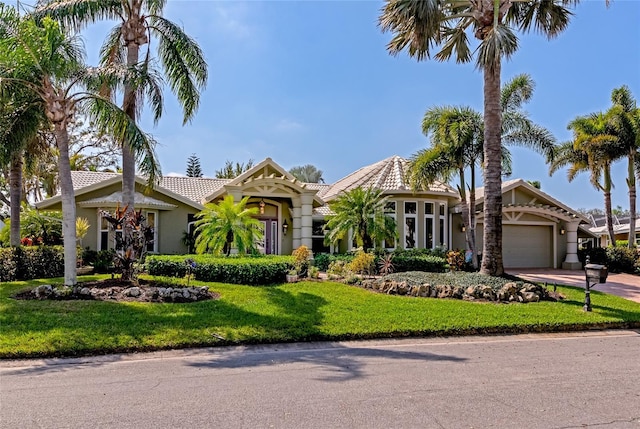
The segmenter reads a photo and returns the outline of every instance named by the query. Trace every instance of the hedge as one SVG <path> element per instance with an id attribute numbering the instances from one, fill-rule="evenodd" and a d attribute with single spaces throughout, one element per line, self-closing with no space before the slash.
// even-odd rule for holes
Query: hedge
<path id="1" fill-rule="evenodd" d="M 393 260 L 394 272 L 416 271 L 435 272 L 444 272 L 448 269 L 448 264 L 445 258 L 441 256 L 435 251 L 421 249 L 411 250 L 397 250 L 393 252 Z M 348 263 L 352 261 L 355 255 L 350 254 L 333 254 L 322 253 L 314 255 L 314 264 L 320 271 L 326 271 L 331 263 L 335 261 L 344 261 Z M 376 266 L 378 266 L 378 262 L 382 254 L 378 253 L 376 259 Z"/>
<path id="2" fill-rule="evenodd" d="M 585 263 L 586 256 L 589 255 L 591 263 L 607 265 L 609 272 L 621 272 L 635 274 L 640 274 L 640 255 L 637 249 L 619 246 L 614 247 L 610 246 L 605 248 L 600 248 L 582 249 L 578 251 L 578 257 L 581 263 Z"/>
<path id="3" fill-rule="evenodd" d="M 177 277 L 183 277 L 187 275 L 188 264 L 185 262 L 189 259 L 196 263 L 192 270 L 193 278 L 201 281 L 253 285 L 265 285 L 284 282 L 287 272 L 294 267 L 294 259 L 290 256 L 274 256 L 222 257 L 214 257 L 210 255 L 183 255 L 179 256 L 157 255 L 149 255 L 146 260 L 147 270 L 150 275 Z"/>
<path id="4" fill-rule="evenodd" d="M 26 247 L 22 247 L 0 248 L 0 282 L 20 280 L 27 280 L 39 278 L 46 278 L 59 277 L 64 275 L 64 254 L 62 246 L 30 246 Z"/>

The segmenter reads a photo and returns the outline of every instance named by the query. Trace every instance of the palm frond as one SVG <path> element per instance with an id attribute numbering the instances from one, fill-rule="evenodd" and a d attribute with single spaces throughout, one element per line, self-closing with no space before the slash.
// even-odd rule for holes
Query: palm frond
<path id="1" fill-rule="evenodd" d="M 122 8 L 121 0 L 39 0 L 34 11 L 29 15 L 38 20 L 48 16 L 61 23 L 65 27 L 75 31 L 79 31 L 86 27 L 87 24 L 103 20 L 122 20 L 121 12 Z"/>
<path id="2" fill-rule="evenodd" d="M 499 64 L 502 58 L 509 59 L 518 48 L 518 39 L 512 29 L 504 25 L 499 25 L 490 29 L 488 33 L 482 41 L 478 50 L 478 55 L 476 64 L 479 69 L 486 69 L 493 70 L 496 65 Z"/>
<path id="3" fill-rule="evenodd" d="M 158 38 L 158 54 L 170 87 L 177 97 L 183 108 L 184 115 L 183 122 L 187 123 L 194 115 L 198 107 L 200 99 L 200 91 L 205 87 L 207 80 L 207 65 L 202 52 L 197 43 L 183 32 L 181 28 L 169 21 L 159 16 L 151 16 L 150 21 L 150 28 Z"/>

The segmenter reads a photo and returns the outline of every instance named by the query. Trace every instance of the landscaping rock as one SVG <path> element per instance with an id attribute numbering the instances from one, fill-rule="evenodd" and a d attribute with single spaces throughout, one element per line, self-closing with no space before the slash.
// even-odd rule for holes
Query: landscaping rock
<path id="1" fill-rule="evenodd" d="M 41 285 L 35 288 L 34 290 L 34 294 L 36 298 L 41 299 L 45 299 L 49 297 L 53 294 L 53 288 L 51 285 L 45 284 L 47 285 Z"/>
<path id="2" fill-rule="evenodd" d="M 124 289 L 126 290 L 122 293 L 126 296 L 132 297 L 136 297 L 140 296 L 141 292 L 139 287 L 130 287 L 132 288 Z"/>

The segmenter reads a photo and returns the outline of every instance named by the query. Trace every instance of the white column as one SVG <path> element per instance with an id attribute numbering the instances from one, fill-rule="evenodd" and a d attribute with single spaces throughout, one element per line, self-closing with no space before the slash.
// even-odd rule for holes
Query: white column
<path id="1" fill-rule="evenodd" d="M 306 195 L 302 194 L 300 200 L 301 198 L 301 245 L 306 245 L 310 250 L 312 247 L 312 229 L 313 195 Z"/>
<path id="2" fill-rule="evenodd" d="M 300 199 L 296 197 L 297 198 L 292 198 L 293 207 L 292 208 L 293 219 L 292 220 L 292 245 L 294 250 L 301 246 L 301 204 Z"/>
<path id="3" fill-rule="evenodd" d="M 581 263 L 579 262 L 577 253 L 578 247 L 577 233 L 579 221 L 573 221 L 565 224 L 566 231 L 567 249 L 567 253 L 564 261 L 562 265 L 563 269 L 577 270 L 582 268 Z"/>

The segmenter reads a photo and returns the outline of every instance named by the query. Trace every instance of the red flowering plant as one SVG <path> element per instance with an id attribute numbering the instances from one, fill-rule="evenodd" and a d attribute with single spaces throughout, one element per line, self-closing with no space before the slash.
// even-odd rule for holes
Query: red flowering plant
<path id="1" fill-rule="evenodd" d="M 154 230 L 146 222 L 146 218 L 142 214 L 142 210 L 136 211 L 127 211 L 127 206 L 121 209 L 118 204 L 114 213 L 106 211 L 100 211 L 103 218 L 109 222 L 110 228 L 113 233 L 114 246 L 115 250 L 114 263 L 116 270 L 121 273 L 121 280 L 135 280 L 139 266 L 143 263 L 147 252 L 148 245 L 153 243 L 154 237 Z"/>

